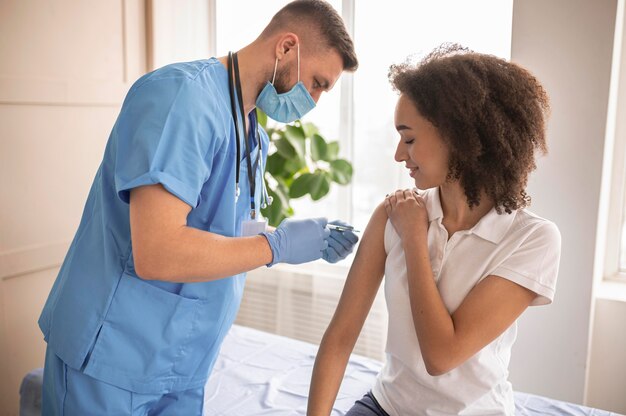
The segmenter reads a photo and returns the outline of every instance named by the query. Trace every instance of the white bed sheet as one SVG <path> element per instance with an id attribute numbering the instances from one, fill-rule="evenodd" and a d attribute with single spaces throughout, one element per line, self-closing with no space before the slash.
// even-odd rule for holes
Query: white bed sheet
<path id="1" fill-rule="evenodd" d="M 304 342 L 235 325 L 226 337 L 212 374 L 205 388 L 205 416 L 222 416 L 305 415 L 311 372 L 318 346 Z M 352 355 L 332 415 L 344 415 L 354 402 L 370 389 L 381 366 L 380 362 L 357 355 Z M 620 416 L 618 414 L 555 400 L 540 396 L 515 392 L 516 416 Z M 41 368 L 30 372 L 24 377 L 20 390 L 20 416 L 41 415 L 41 388 L 43 373 Z"/>
<path id="2" fill-rule="evenodd" d="M 234 325 L 225 340 L 221 352 L 205 391 L 205 416 L 305 415 L 310 378 L 317 348 L 315 345 L 245 327 Z M 343 415 L 353 405 L 355 400 L 359 398 L 370 389 L 381 366 L 380 362 L 359 355 L 352 355 L 346 371 L 344 380 L 337 398 L 332 415 Z M 516 416 L 619 416 L 618 414 L 555 400 L 540 396 L 515 392 Z"/>
<path id="3" fill-rule="evenodd" d="M 205 415 L 235 415 L 240 416 L 251 415 L 305 415 L 310 380 L 317 347 L 308 343 L 235 325 L 225 339 L 221 352 L 205 390 Z M 371 388 L 374 378 L 381 366 L 379 362 L 360 356 L 353 356 L 346 369 L 345 378 L 337 398 L 333 415 L 343 415 L 354 403 L 355 399 L 360 397 Z"/>

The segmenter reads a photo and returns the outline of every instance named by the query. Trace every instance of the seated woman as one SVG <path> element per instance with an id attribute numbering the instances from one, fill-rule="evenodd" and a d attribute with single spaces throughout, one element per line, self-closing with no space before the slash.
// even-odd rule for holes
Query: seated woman
<path id="1" fill-rule="evenodd" d="M 372 215 L 347 278 L 336 312 L 323 338 L 314 366 L 307 415 L 328 415 L 335 400 L 347 362 L 384 275 L 389 322 L 385 363 L 373 387 L 346 415 L 514 415 L 513 388 L 507 378 L 511 348 L 516 337 L 516 319 L 531 305 L 549 304 L 553 299 L 560 255 L 560 234 L 555 224 L 526 210 L 531 200 L 525 190 L 529 173 L 535 169 L 535 151 L 546 152 L 545 123 L 549 107 L 548 96 L 536 78 L 522 67 L 491 55 L 474 53 L 457 45 L 442 45 L 416 66 L 405 64 L 390 67 L 390 81 L 399 93 L 394 122 L 400 137 L 394 159 L 406 166 L 418 189 L 400 190 L 387 196 Z"/>

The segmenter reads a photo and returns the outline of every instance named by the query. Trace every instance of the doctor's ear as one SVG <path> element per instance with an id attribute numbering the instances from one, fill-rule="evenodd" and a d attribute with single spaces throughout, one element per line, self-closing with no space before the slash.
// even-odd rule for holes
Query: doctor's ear
<path id="1" fill-rule="evenodd" d="M 286 54 L 295 49 L 299 42 L 299 37 L 295 34 L 290 32 L 284 34 L 281 36 L 277 45 L 276 51 L 278 59 L 282 59 Z"/>

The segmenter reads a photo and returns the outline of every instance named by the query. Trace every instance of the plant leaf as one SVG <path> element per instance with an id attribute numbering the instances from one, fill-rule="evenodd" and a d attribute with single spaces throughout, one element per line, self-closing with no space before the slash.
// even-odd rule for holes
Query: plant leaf
<path id="1" fill-rule="evenodd" d="M 288 189 L 284 184 L 280 183 L 279 183 L 278 187 L 274 190 L 274 194 L 275 194 L 274 198 L 278 197 L 280 200 L 283 207 L 284 208 L 288 208 L 290 205 L 290 199 L 288 193 Z"/>
<path id="2" fill-rule="evenodd" d="M 278 182 L 275 188 L 270 188 L 268 185 L 268 195 L 273 198 L 272 204 L 268 205 L 266 208 L 262 208 L 261 211 L 264 217 L 268 219 L 268 224 L 274 226 L 278 226 L 282 220 L 293 215 L 294 211 L 290 205 L 290 199 L 288 195 L 288 189 L 285 185 L 282 179 L 278 178 L 277 181 Z"/>
<path id="3" fill-rule="evenodd" d="M 267 161 L 266 168 L 266 172 L 274 176 L 280 176 L 284 174 L 285 168 L 285 164 L 288 161 L 277 152 L 276 152 L 267 157 Z"/>
<path id="4" fill-rule="evenodd" d="M 327 144 L 324 138 L 318 134 L 313 134 L 311 141 L 311 156 L 314 161 L 325 160 L 327 152 Z"/>
<path id="5" fill-rule="evenodd" d="M 310 138 L 315 134 L 316 134 L 320 133 L 316 125 L 310 122 L 302 123 L 302 127 L 305 137 Z"/>
<path id="6" fill-rule="evenodd" d="M 306 167 L 306 164 L 303 159 L 302 159 L 296 155 L 292 158 L 286 161 L 285 167 L 285 171 L 286 177 L 292 177 L 301 170 Z"/>
<path id="7" fill-rule="evenodd" d="M 291 125 L 286 125 L 285 127 L 284 136 L 294 148 L 300 158 L 304 159 L 306 153 L 305 138 L 304 130 L 301 126 Z"/>
<path id="8" fill-rule="evenodd" d="M 339 151 L 339 145 L 338 141 L 334 141 L 327 143 L 327 149 L 326 153 L 325 158 L 324 160 L 330 162 L 336 159 L 337 159 Z"/>
<path id="9" fill-rule="evenodd" d="M 330 173 L 333 180 L 338 183 L 342 185 L 348 184 L 351 180 L 353 172 L 353 168 L 351 164 L 347 161 L 343 159 L 337 159 L 330 162 Z"/>
<path id="10" fill-rule="evenodd" d="M 265 129 L 267 125 L 268 116 L 261 110 L 257 108 L 256 111 L 258 124 Z"/>
<path id="11" fill-rule="evenodd" d="M 284 136 L 274 142 L 276 146 L 278 153 L 284 158 L 288 160 L 293 158 L 297 156 L 297 153 L 291 142 Z"/>
<path id="12" fill-rule="evenodd" d="M 295 125 L 285 125 L 285 131 L 286 135 L 293 139 L 302 141 L 305 140 L 305 134 L 302 125 L 297 124 Z"/>
<path id="13" fill-rule="evenodd" d="M 265 208 L 262 208 L 261 211 L 262 215 L 268 220 L 268 224 L 273 226 L 277 226 L 281 222 L 284 217 L 284 206 L 280 197 L 272 190 L 268 188 L 268 194 L 273 198 L 273 202 Z"/>
<path id="14" fill-rule="evenodd" d="M 291 185 L 289 192 L 289 196 L 292 198 L 299 198 L 305 195 L 310 192 L 311 186 L 311 182 L 315 177 L 315 175 L 310 173 L 304 173 L 296 178 Z"/>
<path id="15" fill-rule="evenodd" d="M 309 192 L 313 200 L 316 201 L 320 199 L 326 195 L 329 191 L 330 187 L 330 182 L 327 177 L 325 173 L 320 171 L 315 173 L 310 181 L 309 188 L 310 186 Z"/>

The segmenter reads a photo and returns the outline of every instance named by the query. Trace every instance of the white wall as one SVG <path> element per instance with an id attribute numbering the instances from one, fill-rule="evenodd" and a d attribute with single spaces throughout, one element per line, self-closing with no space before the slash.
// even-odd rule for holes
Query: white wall
<path id="1" fill-rule="evenodd" d="M 616 0 L 523 0 L 514 2 L 513 19 L 512 60 L 528 68 L 541 80 L 551 98 L 552 112 L 548 132 L 549 155 L 541 160 L 529 187 L 533 201 L 532 210 L 556 222 L 562 233 L 562 254 L 556 298 L 552 306 L 532 308 L 520 321 L 518 338 L 511 367 L 511 379 L 516 389 L 579 403 L 583 403 L 589 350 L 594 260 L 602 168 L 616 6 Z"/>
<path id="2" fill-rule="evenodd" d="M 588 405 L 626 414 L 626 301 L 598 299 L 596 303 L 593 333 L 593 345 L 590 364 L 588 395 Z"/>
<path id="3" fill-rule="evenodd" d="M 37 325 L 37 319 L 80 218 L 88 191 L 101 159 L 105 143 L 129 84 L 146 70 L 144 0 L 85 2 L 70 0 L 1 0 L 0 5 L 0 375 L 0 415 L 17 415 L 20 381 L 27 371 L 43 365 L 45 345 Z"/>
<path id="4" fill-rule="evenodd" d="M 626 286 L 625 282 L 608 281 L 603 278 L 612 278 L 618 271 L 620 240 L 622 228 L 614 223 L 621 221 L 625 208 L 626 197 L 624 188 L 626 152 L 626 0 L 619 0 L 618 7 L 613 68 L 611 83 L 611 97 L 609 103 L 609 116 L 604 160 L 603 189 L 599 226 L 601 231 L 606 230 L 606 235 L 600 232 L 597 239 L 596 257 L 595 288 L 596 297 L 587 390 L 587 403 L 591 405 L 626 414 Z"/>

